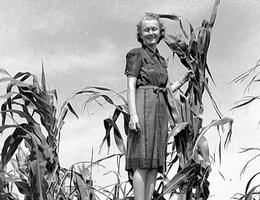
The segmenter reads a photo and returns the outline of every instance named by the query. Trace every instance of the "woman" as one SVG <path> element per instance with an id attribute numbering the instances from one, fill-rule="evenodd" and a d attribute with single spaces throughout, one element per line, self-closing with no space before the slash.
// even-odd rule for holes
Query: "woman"
<path id="1" fill-rule="evenodd" d="M 165 166 L 165 157 L 167 140 L 168 124 L 168 112 L 166 92 L 166 87 L 168 79 L 167 67 L 165 59 L 158 52 L 157 45 L 165 35 L 165 29 L 162 23 L 156 15 L 147 13 L 137 26 L 137 40 L 142 44 L 142 48 L 136 48 L 129 51 L 126 57 L 126 66 L 125 73 L 127 76 L 127 97 L 130 115 L 129 130 L 127 141 L 126 170 L 133 173 L 133 183 L 135 200 L 151 200 L 155 185 L 157 173 L 163 173 Z M 173 92 L 188 80 L 188 73 L 176 83 L 172 85 Z"/>

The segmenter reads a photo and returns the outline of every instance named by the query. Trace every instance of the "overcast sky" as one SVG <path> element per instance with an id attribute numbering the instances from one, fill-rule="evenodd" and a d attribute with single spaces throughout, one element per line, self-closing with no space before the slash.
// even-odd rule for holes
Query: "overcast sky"
<path id="1" fill-rule="evenodd" d="M 60 99 L 60 103 L 77 91 L 86 86 L 104 86 L 119 91 L 126 89 L 126 78 L 124 74 L 125 56 L 130 49 L 139 46 L 136 40 L 136 25 L 145 12 L 166 13 L 175 13 L 188 19 L 195 28 L 199 26 L 204 18 L 209 19 L 214 0 L 168 0 L 163 1 L 149 0 L 27 0 L 20 1 L 7 0 L 0 0 L 0 67 L 5 69 L 13 75 L 19 71 L 28 71 L 39 76 L 41 69 L 41 58 L 44 63 L 49 89 L 57 88 Z M 216 83 L 217 87 L 210 83 L 211 90 L 223 114 L 234 119 L 233 137 L 231 145 L 223 154 L 223 162 L 220 168 L 216 163 L 213 173 L 210 175 L 212 199 L 228 199 L 237 192 L 243 192 L 246 180 L 245 176 L 240 179 L 239 174 L 242 167 L 251 156 L 238 154 L 239 147 L 259 147 L 259 130 L 257 126 L 259 119 L 260 108 L 256 103 L 246 109 L 242 109 L 234 111 L 229 111 L 236 101 L 242 97 L 245 84 L 227 84 L 234 78 L 254 65 L 259 58 L 260 46 L 260 25 L 259 21 L 260 15 L 260 2 L 256 0 L 222 0 L 219 7 L 216 22 L 213 29 L 208 57 L 208 63 Z M 103 112 L 98 112 L 93 116 L 89 117 L 85 116 L 78 120 L 69 115 L 62 133 L 60 155 L 61 164 L 67 167 L 77 161 L 90 160 L 90 153 L 92 145 L 96 153 L 104 133 L 102 125 Z M 204 107 L 204 126 L 217 117 L 208 98 L 205 93 Z M 178 64 L 178 60 L 174 60 L 175 65 L 171 60 L 169 67 L 170 79 L 174 81 L 185 72 L 185 68 Z M 214 152 L 217 139 L 215 130 L 210 132 L 207 137 L 211 145 L 211 152 Z M 171 57 L 171 52 L 162 42 L 159 46 L 161 54 L 166 58 Z M 255 169 L 250 166 L 246 177 L 253 175 Z M 170 21 L 164 21 L 169 32 L 173 25 Z M 218 173 L 219 169 L 225 177 L 225 182 Z M 257 92 L 256 88 L 252 88 L 251 93 Z M 76 107 L 80 108 L 79 101 Z"/>

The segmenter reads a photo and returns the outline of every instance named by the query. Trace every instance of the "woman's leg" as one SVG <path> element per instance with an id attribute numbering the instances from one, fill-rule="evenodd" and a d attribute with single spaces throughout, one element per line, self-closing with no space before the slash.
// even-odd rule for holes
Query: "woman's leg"
<path id="1" fill-rule="evenodd" d="M 133 180 L 134 195 L 134 199 L 137 200 L 145 200 L 145 188 L 146 190 L 145 186 L 147 175 L 148 170 L 138 169 L 136 169 L 134 173 Z"/>
<path id="2" fill-rule="evenodd" d="M 147 173 L 146 179 L 145 192 L 145 200 L 151 200 L 152 198 L 152 197 L 154 190 L 156 181 L 157 173 L 157 169 L 151 169 L 153 170 L 149 170 Z"/>

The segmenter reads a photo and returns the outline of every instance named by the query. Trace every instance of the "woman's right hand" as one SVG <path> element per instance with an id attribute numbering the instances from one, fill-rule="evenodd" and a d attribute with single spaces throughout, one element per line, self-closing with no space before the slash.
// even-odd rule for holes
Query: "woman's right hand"
<path id="1" fill-rule="evenodd" d="M 140 126 L 138 117 L 135 113 L 135 115 L 130 115 L 129 128 L 129 129 L 134 131 L 137 132 L 140 130 Z"/>
<path id="2" fill-rule="evenodd" d="M 136 109 L 135 95 L 136 89 L 136 84 L 137 78 L 133 76 L 129 75 L 127 79 L 127 84 L 128 88 L 127 93 L 127 97 L 129 109 L 130 118 L 129 125 L 129 129 L 134 131 L 137 132 L 140 130 L 140 126 L 138 117 Z"/>

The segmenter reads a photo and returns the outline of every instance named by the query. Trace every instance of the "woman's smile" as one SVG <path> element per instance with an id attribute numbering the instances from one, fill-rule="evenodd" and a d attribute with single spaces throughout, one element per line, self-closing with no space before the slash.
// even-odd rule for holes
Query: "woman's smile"
<path id="1" fill-rule="evenodd" d="M 143 19 L 142 24 L 141 36 L 143 40 L 143 44 L 151 48 L 156 48 L 156 46 L 158 42 L 160 35 L 160 31 L 159 24 L 157 20 L 144 20 Z"/>

